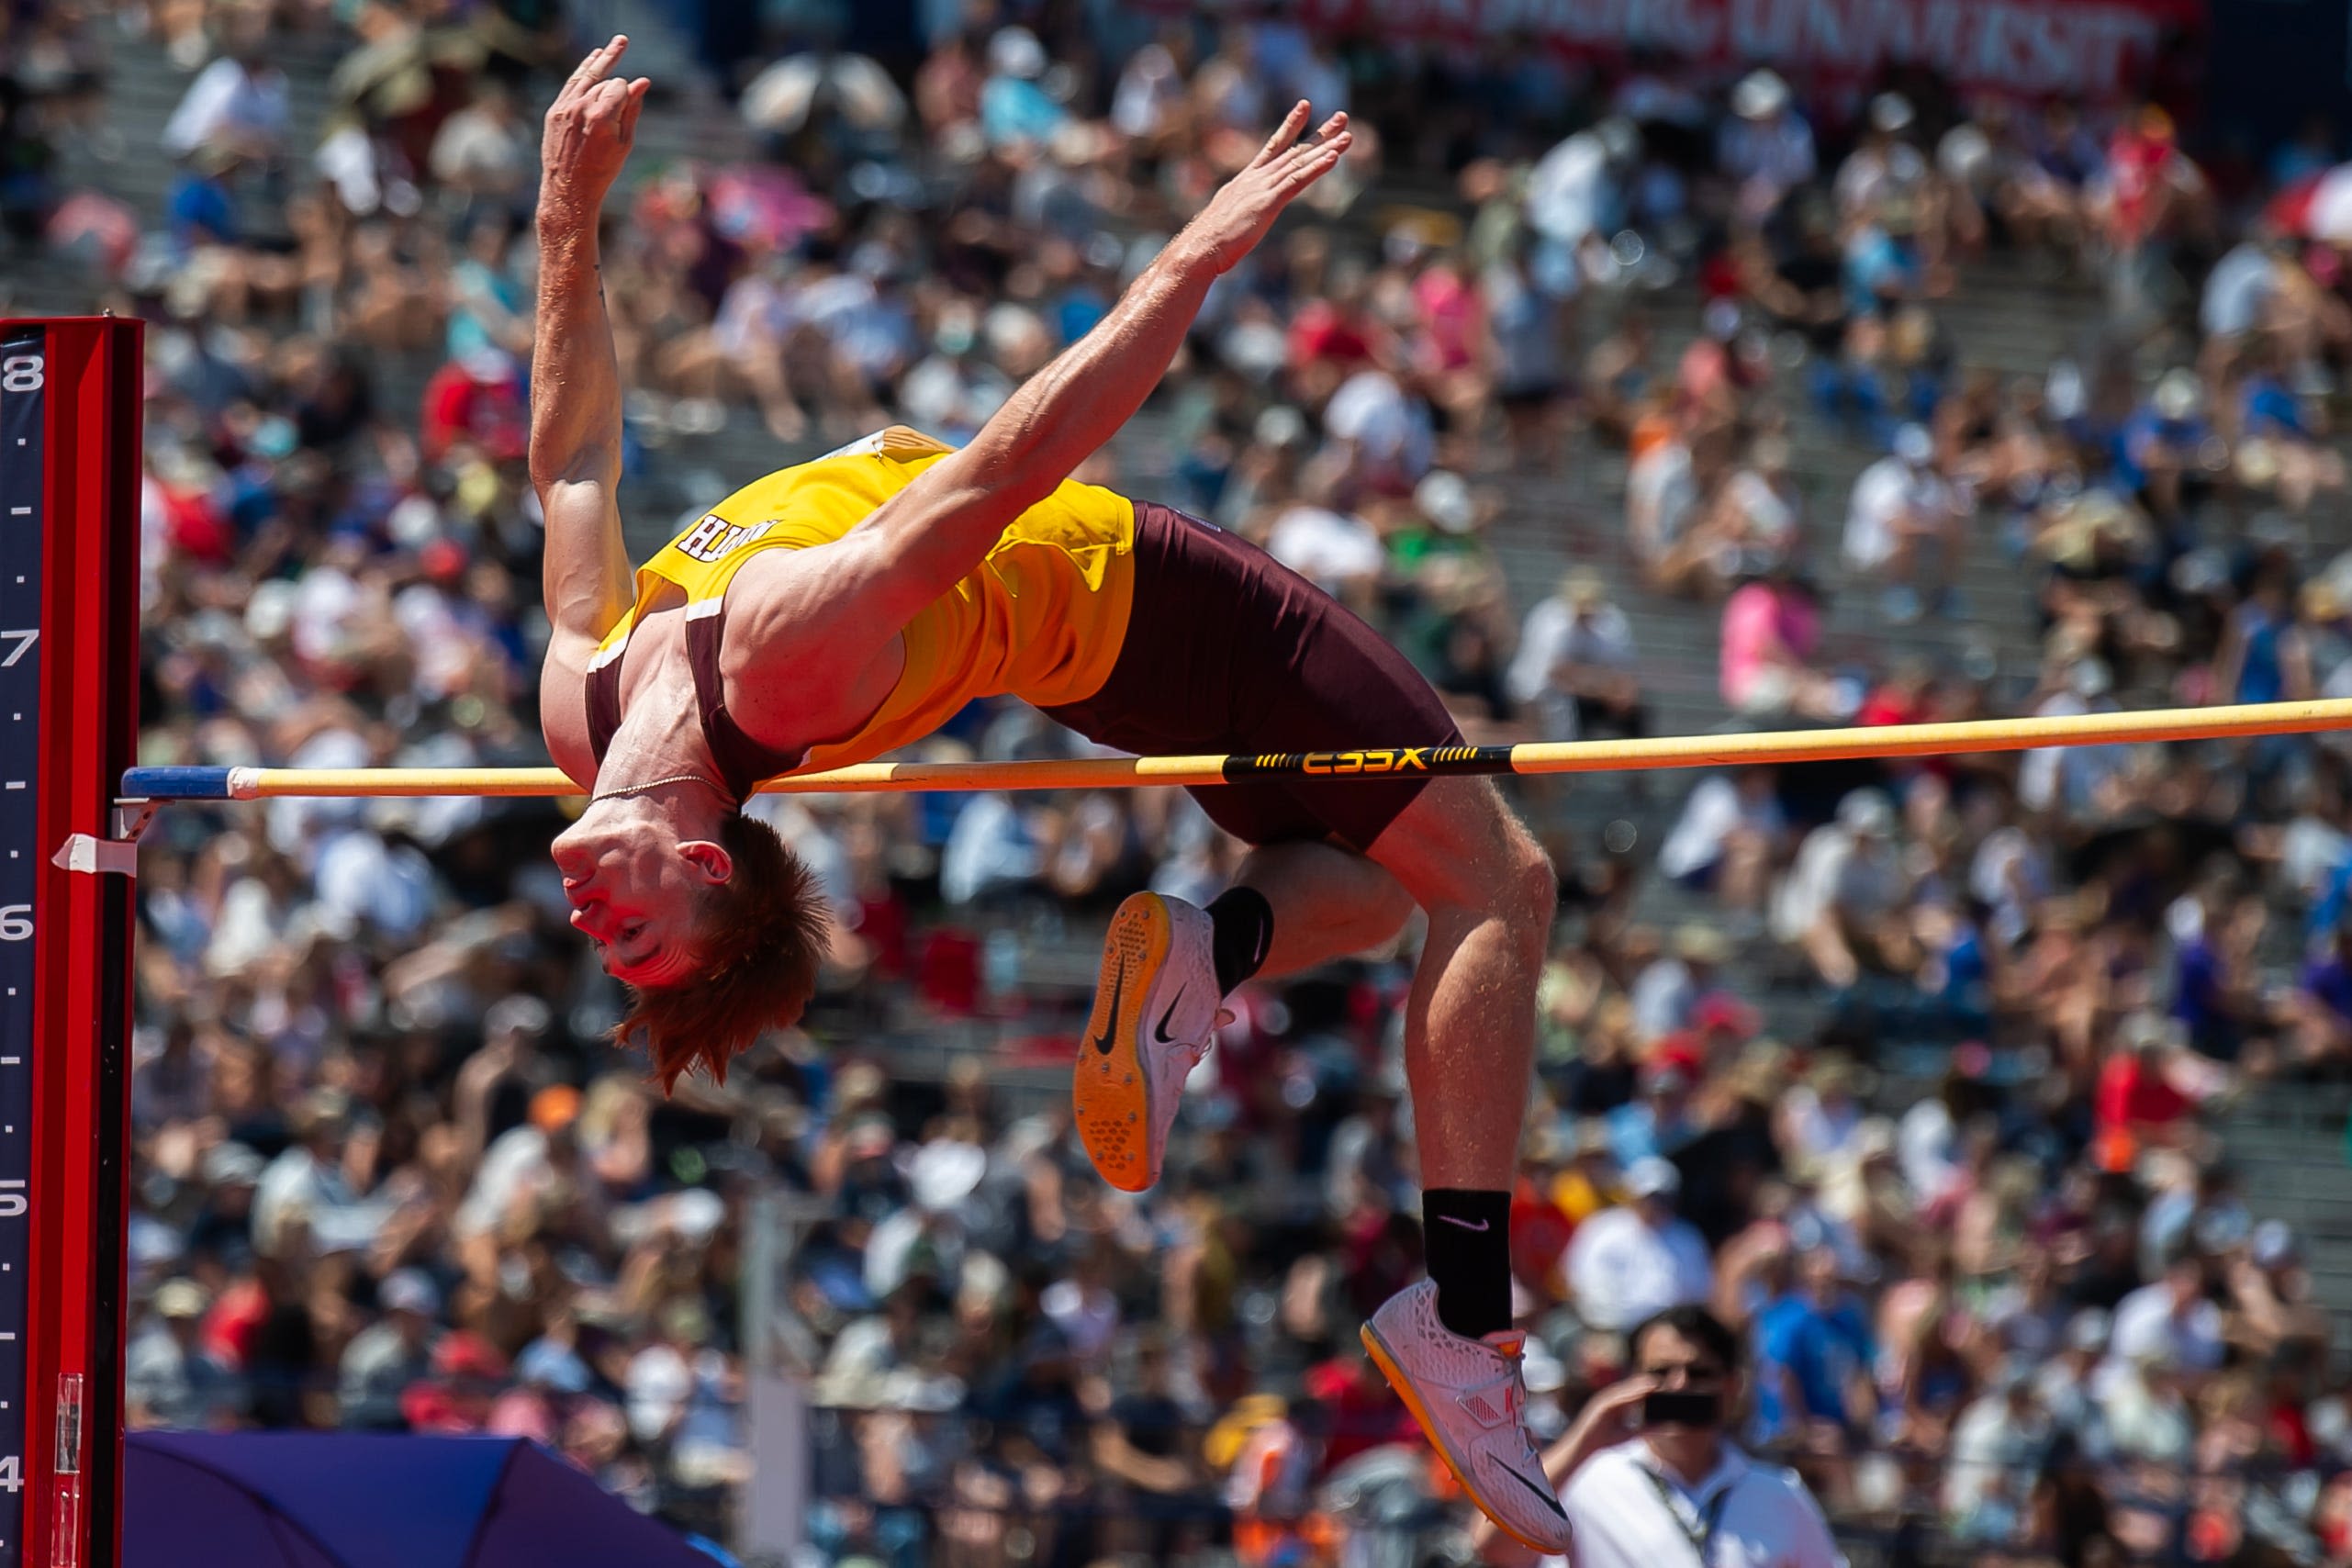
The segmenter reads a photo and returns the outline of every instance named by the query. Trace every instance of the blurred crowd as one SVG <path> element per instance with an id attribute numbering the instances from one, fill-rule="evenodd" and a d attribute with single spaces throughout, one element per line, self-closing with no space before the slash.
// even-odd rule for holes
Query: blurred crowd
<path id="1" fill-rule="evenodd" d="M 1086 472 L 1240 531 L 1374 621 L 1432 678 L 1474 740 L 1652 734 L 1671 699 L 1651 636 L 1704 646 L 1707 722 L 1766 729 L 2352 694 L 2352 582 L 2330 424 L 2352 340 L 2346 268 L 2303 199 L 2335 156 L 2325 127 L 2254 173 L 2201 167 L 2160 107 L 1967 104 L 1924 80 L 1841 96 L 1643 60 L 1597 68 L 1527 51 L 1338 48 L 1282 20 L 1194 26 L 1110 6 L 929 6 L 907 60 L 849 51 L 843 11 L 790 6 L 756 65 L 709 94 L 666 82 L 646 124 L 689 123 L 616 199 L 605 264 L 628 396 L 629 518 L 639 552 L 748 471 L 901 420 L 956 441 L 1079 333 L 1296 96 L 1357 116 L 1357 152 L 1210 302 L 1159 401 Z M 558 810 L 520 801 L 309 801 L 162 814 L 142 857 L 130 1407 L 140 1423 L 528 1433 L 646 1508 L 717 1537 L 753 1468 L 745 1390 L 763 1367 L 809 1378 L 815 1562 L 1423 1562 L 1467 1551 L 1463 1506 L 1356 1345 L 1355 1323 L 1418 1270 L 1417 1193 L 1397 1053 L 1407 947 L 1247 991 L 1190 1093 L 1165 1183 L 1134 1201 L 1103 1189 L 1069 1137 L 1059 1071 L 1104 911 L 1139 886 L 1205 901 L 1238 855 L 1186 799 L 1160 793 L 769 800 L 760 807 L 816 868 L 841 919 L 817 1006 L 722 1089 L 695 1080 L 666 1102 L 600 1036 L 618 1012 L 543 854 Z M 2352 1076 L 2352 761 L 2337 743 L 2283 739 L 1635 779 L 1604 834 L 1572 790 L 1525 792 L 1562 886 L 1513 1235 L 1533 1419 L 1550 1432 L 1624 1367 L 1623 1328 L 1670 1302 L 1706 1301 L 1747 1336 L 1757 1374 L 1741 1440 L 1802 1473 L 1854 1540 L 1956 1540 L 2001 1561 L 2352 1562 L 2352 1405 L 2295 1231 L 2250 1211 L 2212 1114 L 2255 1081 Z M 165 0 L 138 7 L 49 0 L 0 12 L 0 210 L 13 257 L 66 257 L 98 302 L 151 321 L 143 515 L 146 761 L 453 767 L 535 761 L 538 528 L 523 471 L 537 113 L 582 42 L 554 0 Z M 1984 372 L 1943 310 L 1987 260 L 2078 306 L 2087 330 L 2029 375 Z M 1077 743 L 1017 705 L 982 704 L 924 748 L 932 758 L 1058 755 Z M 177 73 L 168 118 L 110 116 L 111 62 L 136 51 Z M 2033 642 L 1968 641 L 2000 592 Z"/>

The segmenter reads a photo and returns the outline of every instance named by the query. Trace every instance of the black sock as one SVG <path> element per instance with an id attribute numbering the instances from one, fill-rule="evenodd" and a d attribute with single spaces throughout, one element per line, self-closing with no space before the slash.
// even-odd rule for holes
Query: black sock
<path id="1" fill-rule="evenodd" d="M 1471 1338 L 1511 1327 L 1511 1284 L 1508 1246 L 1509 1195 L 1508 1192 L 1432 1188 L 1422 1194 L 1427 1270 L 1438 1287 L 1438 1314 L 1445 1327 Z"/>
<path id="2" fill-rule="evenodd" d="M 1226 890 L 1206 908 L 1213 924 L 1213 962 L 1221 995 L 1227 994 L 1259 971 L 1271 949 L 1272 914 L 1269 902 L 1254 889 L 1238 886 Z"/>

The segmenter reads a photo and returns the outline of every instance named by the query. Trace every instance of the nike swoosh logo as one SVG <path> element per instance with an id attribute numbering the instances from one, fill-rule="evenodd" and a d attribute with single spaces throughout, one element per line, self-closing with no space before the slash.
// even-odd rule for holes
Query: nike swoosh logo
<path id="1" fill-rule="evenodd" d="M 1092 1042 L 1100 1054 L 1107 1056 L 1113 1052 L 1112 1033 L 1115 1028 L 1124 988 L 1125 968 L 1123 962 L 1114 980 L 1114 987 L 1106 1021 L 1106 1029 Z"/>
<path id="2" fill-rule="evenodd" d="M 1566 1517 L 1556 1496 L 1549 1487 L 1538 1484 L 1513 1468 L 1497 1460 L 1496 1467 L 1542 1501 L 1551 1513 L 1565 1522 Z"/>
<path id="3" fill-rule="evenodd" d="M 1491 1229 L 1491 1222 L 1483 1220 L 1474 1225 L 1459 1217 L 1448 1215 L 1441 1215 L 1437 1217 L 1446 1223 L 1451 1224 L 1468 1231 L 1476 1232 L 1484 1232 Z"/>
<path id="4" fill-rule="evenodd" d="M 1171 1001 L 1156 1026 L 1155 1036 L 1157 1042 L 1164 1045 L 1177 1043 L 1174 1038 L 1168 1031 L 1168 1025 L 1181 1001 L 1182 993 L 1181 989 L 1177 997 Z"/>

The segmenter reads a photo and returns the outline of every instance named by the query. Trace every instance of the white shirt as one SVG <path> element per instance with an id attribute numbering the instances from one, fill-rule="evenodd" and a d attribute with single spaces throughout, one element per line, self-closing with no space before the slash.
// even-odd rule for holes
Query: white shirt
<path id="1" fill-rule="evenodd" d="M 507 1129 L 489 1143 L 477 1167 L 475 1179 L 451 1223 L 461 1238 L 492 1233 L 513 1207 L 517 1194 L 527 1189 L 543 1189 L 551 1181 L 554 1170 L 548 1156 L 546 1137 L 538 1127 L 526 1124 Z"/>
<path id="2" fill-rule="evenodd" d="M 1699 496 L 1690 453 L 1680 442 L 1666 442 L 1652 448 L 1631 465 L 1627 478 L 1627 512 L 1629 526 L 1637 553 L 1652 559 L 1661 556 L 1679 539 L 1697 507 Z"/>
<path id="3" fill-rule="evenodd" d="M 518 187 L 530 172 L 530 151 L 516 127 L 476 107 L 454 112 L 438 130 L 429 154 L 429 167 L 436 179 L 450 184 L 470 181 L 495 188 L 510 190 Z"/>
<path id="4" fill-rule="evenodd" d="M 2018 790 L 2020 801 L 2033 811 L 2061 810 L 2070 816 L 2082 817 L 2095 811 L 2099 791 L 2108 779 L 2123 772 L 2132 756 L 2128 745 L 2045 747 L 2027 753 L 2020 767 Z M 2082 716 L 2095 709 L 2070 690 L 2051 695 L 2036 711 L 2036 716 Z M 2095 711 L 2112 711 L 2117 704 L 2104 697 L 2098 701 Z"/>
<path id="5" fill-rule="evenodd" d="M 1362 519 L 1325 508 L 1302 504 L 1287 508 L 1275 521 L 1265 543 L 1266 554 L 1328 591 L 1355 580 L 1378 577 L 1385 557 L 1379 536 Z"/>
<path id="6" fill-rule="evenodd" d="M 196 148 L 218 138 L 229 138 L 246 147 L 282 148 L 287 134 L 290 115 L 287 78 L 273 66 L 253 73 L 233 58 L 222 57 L 214 61 L 195 77 L 160 138 L 164 151 L 174 158 L 185 157 Z"/>
<path id="7" fill-rule="evenodd" d="M 1575 1537 L 1567 1562 L 1574 1568 L 1846 1568 L 1819 1506 L 1792 1471 L 1755 1463 L 1728 1442 L 1717 1469 L 1696 1487 L 1686 1487 L 1638 1438 L 1594 1454 L 1565 1484 L 1560 1498 Z"/>
<path id="8" fill-rule="evenodd" d="M 1646 966 L 1636 979 L 1629 993 L 1637 1040 L 1645 1045 L 1685 1026 L 1699 993 L 1696 979 L 1684 960 L 1669 955 Z"/>
<path id="9" fill-rule="evenodd" d="M 1801 844 L 1796 859 L 1775 896 L 1771 920 L 1775 939 L 1791 944 L 1800 941 L 1823 914 L 1833 910 L 1864 919 L 1888 910 L 1903 894 L 1903 878 L 1894 851 L 1885 846 L 1865 854 L 1854 833 L 1833 822 L 1816 828 Z"/>
<path id="10" fill-rule="evenodd" d="M 1800 532 L 1800 519 L 1796 504 L 1773 485 L 1764 473 L 1747 467 L 1736 471 L 1726 483 L 1726 499 L 1743 520 L 1742 536 L 1752 543 L 1786 549 L 1794 547 Z"/>
<path id="11" fill-rule="evenodd" d="M 1969 1523 L 1983 1507 L 2022 1498 L 2033 1472 L 2034 1456 L 2048 1438 L 2048 1418 L 2032 1408 L 2021 1417 L 2004 1395 L 1996 1392 L 1977 1398 L 1967 1406 L 1955 1424 L 1949 1446 L 1949 1465 L 1944 1481 L 1943 1501 L 1947 1518 L 1955 1523 Z"/>
<path id="12" fill-rule="evenodd" d="M 1809 182 L 1818 169 L 1814 139 L 1805 120 L 1792 110 L 1785 110 L 1764 121 L 1734 118 L 1725 123 L 1718 140 L 1718 164 L 1720 171 L 1737 182 L 1758 181 L 1779 192 Z"/>
<path id="13" fill-rule="evenodd" d="M 2223 1353 L 2221 1310 L 2210 1300 L 2200 1297 L 2185 1314 L 2175 1315 L 2169 1285 L 2161 1280 L 2126 1294 L 2114 1309 L 2108 1361 L 2094 1376 L 2094 1387 L 2105 1398 L 2134 1357 L 2145 1352 L 2161 1352 L 2169 1362 L 2190 1371 L 2208 1371 L 2220 1366 Z"/>
<path id="14" fill-rule="evenodd" d="M 1184 82 L 1171 55 L 1163 45 L 1148 44 L 1130 59 L 1115 87 L 1109 118 L 1114 129 L 1132 139 L 1152 136 L 1167 126 L 1184 97 Z"/>
<path id="15" fill-rule="evenodd" d="M 1654 1230 L 1634 1207 L 1606 1209 L 1590 1216 L 1576 1229 L 1563 1263 L 1579 1315 L 1589 1326 L 1606 1330 L 1623 1329 L 1666 1307 L 1706 1301 L 1713 1289 L 1711 1264 L 1705 1242 L 1690 1224 L 1677 1218 Z"/>
<path id="16" fill-rule="evenodd" d="M 1710 774 L 1696 787 L 1661 848 L 1658 865 L 1665 875 L 1678 879 L 1699 871 L 1718 862 L 1731 834 L 1744 824 L 1768 834 L 1778 833 L 1786 822 L 1776 801 L 1767 798 L 1759 807 L 1744 802 L 1737 786 L 1720 774 Z"/>
<path id="17" fill-rule="evenodd" d="M 1358 372 L 1340 384 L 1324 408 L 1324 429 L 1331 438 L 1352 442 L 1377 464 L 1401 469 L 1407 477 L 1417 477 L 1428 466 L 1433 431 L 1427 407 L 1409 397 L 1387 373 L 1368 368 Z"/>
<path id="18" fill-rule="evenodd" d="M 1629 618 L 1618 607 L 1604 602 L 1580 620 L 1573 608 L 1557 594 L 1539 601 L 1529 612 L 1523 623 L 1520 644 L 1506 677 L 1506 690 L 1516 702 L 1534 702 L 1549 689 L 1553 668 L 1564 664 L 1582 664 L 1620 670 L 1631 670 L 1638 662 Z"/>
<path id="19" fill-rule="evenodd" d="M 372 1244 L 392 1207 L 380 1198 L 355 1195 L 340 1170 L 320 1160 L 297 1144 L 279 1155 L 262 1171 L 252 1202 L 251 1232 L 256 1250 L 266 1256 L 278 1256 L 286 1220 L 297 1211 L 307 1223 L 312 1247 L 320 1254 L 363 1250 Z"/>
<path id="20" fill-rule="evenodd" d="M 1573 247 L 1596 230 L 1613 199 L 1613 184 L 1605 145 L 1598 135 L 1586 129 L 1564 139 L 1536 163 L 1528 179 L 1524 204 L 1529 225 L 1542 237 Z"/>
<path id="21" fill-rule="evenodd" d="M 2228 252 L 2207 276 L 2200 308 L 2200 323 L 2208 336 L 2232 336 L 2249 331 L 2257 324 L 2264 308 L 2279 290 L 2278 269 L 2267 249 L 2258 244 L 2246 241 Z"/>
<path id="22" fill-rule="evenodd" d="M 1854 566 L 1867 568 L 1880 566 L 1893 554 L 1897 544 L 1896 524 L 1908 514 L 1928 517 L 1950 513 L 1958 504 L 1951 487 L 1932 472 L 1915 471 L 1898 456 L 1887 456 L 1869 465 L 1857 478 L 1851 497 L 1842 546 L 1847 560 Z"/>

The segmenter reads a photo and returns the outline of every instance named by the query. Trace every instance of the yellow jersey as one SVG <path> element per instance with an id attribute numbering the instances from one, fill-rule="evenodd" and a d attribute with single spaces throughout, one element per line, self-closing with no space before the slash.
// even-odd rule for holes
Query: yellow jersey
<path id="1" fill-rule="evenodd" d="M 1135 510 L 1128 498 L 1099 487 L 1068 481 L 1012 521 L 977 566 L 903 627 L 905 667 L 887 699 L 853 734 L 791 757 L 767 756 L 733 767 L 736 788 L 787 771 L 823 769 L 871 759 L 927 736 L 973 700 L 1009 692 L 1042 708 L 1082 701 L 1101 689 L 1118 657 L 1130 617 L 1134 583 Z M 667 585 L 685 592 L 690 660 L 715 750 L 743 751 L 741 744 L 721 747 L 734 725 L 718 713 L 717 665 L 726 588 L 744 565 L 764 550 L 808 548 L 838 541 L 952 448 L 906 427 L 894 427 L 820 458 L 769 474 L 728 497 L 637 569 L 633 607 L 602 641 L 589 671 L 589 728 L 599 760 L 618 718 L 618 666 L 633 625 Z"/>

